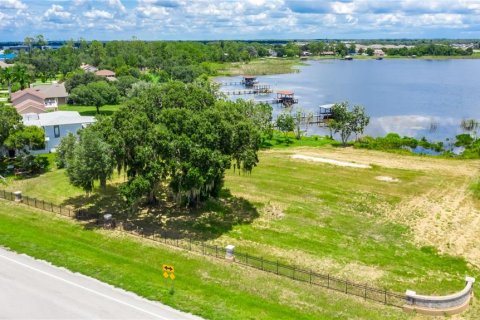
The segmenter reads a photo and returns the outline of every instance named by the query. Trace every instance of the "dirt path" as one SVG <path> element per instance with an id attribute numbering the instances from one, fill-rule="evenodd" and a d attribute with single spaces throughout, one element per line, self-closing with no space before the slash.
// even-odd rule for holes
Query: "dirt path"
<path id="1" fill-rule="evenodd" d="M 315 157 L 322 157 L 334 160 L 352 162 L 368 165 L 376 165 L 389 168 L 418 170 L 425 171 L 440 171 L 444 173 L 450 173 L 456 176 L 458 175 L 473 176 L 478 175 L 480 171 L 480 160 L 459 160 L 437 159 L 430 157 L 412 156 L 398 155 L 398 154 L 375 151 L 350 148 L 296 148 L 289 152 L 291 154 L 295 153 Z M 278 152 L 278 150 L 274 150 L 266 152 Z"/>

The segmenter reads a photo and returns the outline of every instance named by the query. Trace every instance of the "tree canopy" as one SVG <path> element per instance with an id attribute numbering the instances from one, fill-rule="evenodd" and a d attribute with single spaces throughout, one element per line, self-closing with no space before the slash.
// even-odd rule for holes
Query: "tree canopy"
<path id="1" fill-rule="evenodd" d="M 86 190 L 92 190 L 93 180 L 100 180 L 100 175 L 95 176 L 87 169 L 97 166 L 88 161 L 109 162 L 104 159 L 93 160 L 98 154 L 111 155 L 112 163 L 119 170 L 124 170 L 128 178 L 127 182 L 120 188 L 122 194 L 133 210 L 144 196 L 151 203 L 156 202 L 158 190 L 167 186 L 178 203 L 193 205 L 212 196 L 218 196 L 223 184 L 225 170 L 233 164 L 236 169 L 249 173 L 258 163 L 257 153 L 261 143 L 261 134 L 267 129 L 265 123 L 271 116 L 271 110 L 262 105 L 258 106 L 251 102 L 242 101 L 234 102 L 216 99 L 217 92 L 206 82 L 198 81 L 189 84 L 173 81 L 165 84 L 147 87 L 125 103 L 112 117 L 100 117 L 97 121 L 82 132 L 79 144 L 75 149 L 73 158 L 67 166 L 72 183 L 80 186 Z M 95 141 L 96 149 L 87 143 L 87 139 Z M 107 170 L 102 177 L 108 178 Z"/>
<path id="2" fill-rule="evenodd" d="M 116 86 L 105 81 L 97 81 L 95 82 L 91 82 L 86 85 L 82 84 L 72 90 L 69 98 L 76 104 L 87 105 L 91 105 L 96 107 L 98 114 L 101 107 L 107 104 L 117 104 L 119 97 L 119 92 Z"/>
<path id="3" fill-rule="evenodd" d="M 332 108 L 333 119 L 329 123 L 330 128 L 336 133 L 339 133 L 344 146 L 346 145 L 350 137 L 353 133 L 358 134 L 362 134 L 365 128 L 369 123 L 370 118 L 366 115 L 364 107 L 358 105 L 354 106 L 352 110 L 349 110 L 349 106 L 347 102 L 344 102 L 335 104 Z"/>

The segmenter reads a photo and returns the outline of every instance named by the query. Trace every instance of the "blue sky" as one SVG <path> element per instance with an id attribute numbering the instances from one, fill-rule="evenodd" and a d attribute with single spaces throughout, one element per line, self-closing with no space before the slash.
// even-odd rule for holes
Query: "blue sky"
<path id="1" fill-rule="evenodd" d="M 90 40 L 130 39 L 134 37 L 145 40 L 166 39 L 195 40 L 226 39 L 281 39 L 304 38 L 480 38 L 480 0 L 273 0 L 71 0 L 0 0 L 0 41 L 22 40 L 27 36 L 42 34 L 51 40 L 77 39 L 81 37 Z"/>

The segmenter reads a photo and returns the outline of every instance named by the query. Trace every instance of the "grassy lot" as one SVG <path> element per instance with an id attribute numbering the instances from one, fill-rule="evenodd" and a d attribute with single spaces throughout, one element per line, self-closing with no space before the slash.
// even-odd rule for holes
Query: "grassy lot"
<path id="1" fill-rule="evenodd" d="M 225 262 L 180 251 L 159 245 L 108 232 L 88 230 L 79 225 L 53 215 L 0 200 L 0 244 L 14 250 L 93 277 L 122 288 L 133 291 L 144 297 L 162 302 L 179 309 L 203 316 L 208 319 L 331 319 L 335 318 L 366 319 L 401 319 L 407 316 L 399 309 L 386 307 L 308 285 Z M 170 293 L 170 283 L 162 278 L 162 264 L 171 264 L 175 266 L 176 276 L 174 294 Z"/>
<path id="2" fill-rule="evenodd" d="M 293 145 L 288 148 L 280 135 L 268 142 L 273 148 L 260 152 L 260 165 L 249 175 L 228 171 L 223 197 L 193 211 L 165 206 L 142 213 L 142 221 L 157 225 L 183 229 L 202 234 L 214 244 L 235 244 L 238 250 L 321 272 L 326 272 L 359 282 L 400 292 L 410 289 L 427 294 L 447 294 L 462 288 L 464 275 L 479 276 L 480 255 L 477 247 L 480 231 L 480 200 L 476 198 L 474 184 L 480 172 L 480 161 L 438 159 L 431 157 L 408 156 L 372 151 L 327 146 L 329 142 L 326 138 L 291 139 Z M 11 190 L 23 190 L 26 195 L 37 197 L 60 204 L 76 204 L 87 199 L 81 191 L 68 185 L 63 170 L 55 170 L 28 180 L 13 181 L 7 188 Z M 290 158 L 294 154 L 370 164 L 372 169 L 360 169 L 306 161 Z M 98 200 L 102 206 L 118 202 L 113 184 L 107 193 L 93 198 L 88 205 Z M 479 310 L 472 307 L 466 317 L 474 318 L 479 315 Z M 378 180 L 383 177 L 399 180 L 395 182 Z M 117 177 L 115 182 L 120 182 L 123 177 Z"/>
<path id="3" fill-rule="evenodd" d="M 250 74 L 255 75 L 280 74 L 296 72 L 298 70 L 294 67 L 302 64 L 299 58 L 264 58 L 263 59 L 259 59 L 246 63 L 233 63 L 225 64 L 224 68 L 218 70 L 219 75 L 229 76 Z"/>
<path id="4" fill-rule="evenodd" d="M 81 115 L 86 116 L 93 116 L 97 115 L 96 108 L 95 106 L 87 106 L 65 105 L 61 105 L 60 107 L 59 105 L 59 110 L 66 111 L 78 111 Z M 120 106 L 118 105 L 106 105 L 100 108 L 100 114 L 108 115 L 112 114 L 118 110 Z"/>

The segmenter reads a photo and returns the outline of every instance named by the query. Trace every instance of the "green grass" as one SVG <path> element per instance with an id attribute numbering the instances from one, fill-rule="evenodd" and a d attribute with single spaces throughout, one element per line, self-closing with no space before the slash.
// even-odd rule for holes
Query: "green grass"
<path id="1" fill-rule="evenodd" d="M 300 140 L 291 139 L 292 144 L 286 144 L 282 135 L 276 133 L 267 150 L 260 152 L 260 165 L 250 174 L 246 175 L 228 170 L 225 185 L 226 191 L 220 201 L 211 201 L 193 212 L 184 209 L 172 207 L 153 210 L 143 218 L 151 223 L 174 226 L 176 219 L 198 232 L 208 234 L 208 240 L 219 245 L 233 244 L 241 251 L 324 273 L 328 273 L 371 285 L 399 292 L 411 289 L 423 294 L 447 294 L 462 289 L 464 275 L 479 276 L 479 270 L 473 268 L 462 258 L 440 254 L 434 247 L 424 247 L 414 244 L 412 231 L 406 226 L 395 221 L 387 216 L 404 198 L 419 196 L 446 183 L 453 185 L 463 183 L 449 172 L 400 169 L 375 166 L 371 169 L 359 169 L 295 160 L 289 158 L 292 153 L 307 153 L 319 150 L 335 152 L 336 147 L 330 147 L 330 139 L 313 137 Z M 13 181 L 8 190 L 22 190 L 27 195 L 61 204 L 82 200 L 83 192 L 69 185 L 63 170 L 53 170 L 45 174 L 28 180 Z M 382 157 L 403 157 L 399 155 L 361 150 L 351 150 L 359 155 L 367 153 Z M 376 180 L 376 176 L 390 176 L 400 179 L 401 183 L 387 183 Z M 107 198 L 102 195 L 103 203 L 118 203 L 118 198 Z M 434 159 L 448 163 L 453 160 L 459 165 L 469 165 L 461 160 Z M 228 198 L 236 199 L 239 205 L 227 206 Z M 111 187 L 108 196 L 115 195 L 115 188 Z M 330 311 L 330 306 L 321 305 L 325 309 Z M 243 214 L 250 219 L 238 218 Z M 197 291 L 196 284 L 190 290 Z M 411 211 L 412 218 L 418 213 Z M 273 293 L 265 292 L 267 296 Z"/>
<path id="2" fill-rule="evenodd" d="M 61 105 L 60 107 L 59 105 L 59 110 L 66 111 L 76 111 L 80 113 L 81 115 L 86 116 L 93 116 L 97 115 L 96 107 L 94 106 L 86 106 L 66 105 Z M 118 105 L 106 105 L 100 108 L 100 114 L 107 115 L 111 115 L 119 109 L 121 107 Z"/>
<path id="3" fill-rule="evenodd" d="M 301 137 L 301 139 L 296 139 L 292 133 L 285 135 L 275 130 L 271 139 L 265 139 L 262 144 L 262 148 L 266 149 L 271 148 L 280 149 L 284 148 L 299 147 L 320 147 L 328 145 L 338 145 L 339 143 L 324 136 L 309 136 Z"/>
<path id="4" fill-rule="evenodd" d="M 418 292 L 444 294 L 460 289 L 463 285 L 463 276 L 479 272 L 469 268 L 467 262 L 461 258 L 438 254 L 434 249 L 417 247 L 411 242 L 412 234 L 408 228 L 384 219 L 385 211 L 390 210 L 405 197 L 421 193 L 435 183 L 435 177 L 416 171 L 375 167 L 368 171 L 292 160 L 288 157 L 294 150 L 289 149 L 264 152 L 261 156 L 260 164 L 251 175 L 240 175 L 229 172 L 225 186 L 235 195 L 240 195 L 253 202 L 261 213 L 261 218 L 251 224 L 238 226 L 218 239 L 223 243 L 231 243 L 250 252 L 327 272 L 344 275 L 359 281 L 368 281 L 374 285 L 402 292 L 410 288 Z M 392 176 L 401 180 L 402 184 L 389 184 L 376 180 L 375 176 Z M 363 270 L 364 274 L 353 270 Z"/>
<path id="5" fill-rule="evenodd" d="M 217 65 L 219 75 L 229 76 L 250 74 L 253 75 L 281 74 L 297 72 L 296 66 L 304 64 L 297 58 L 265 58 L 253 60 L 247 63 L 231 63 L 225 64 L 221 70 Z"/>
<path id="6" fill-rule="evenodd" d="M 402 319 L 407 317 L 400 309 L 385 307 L 380 304 L 370 303 L 341 294 L 240 266 L 155 244 L 112 233 L 89 230 L 66 219 L 56 217 L 50 214 L 10 203 L 0 200 L 0 244 L 9 248 L 89 276 L 136 293 L 147 298 L 160 301 L 173 307 L 211 319 L 354 319 Z M 162 264 L 174 264 L 176 276 L 174 294 L 170 293 L 171 283 L 162 277 Z"/>
<path id="7" fill-rule="evenodd" d="M 470 188 L 473 194 L 476 199 L 480 200 L 480 179 L 477 179 L 476 181 L 472 183 Z"/>

